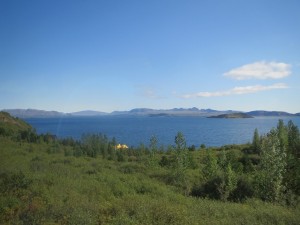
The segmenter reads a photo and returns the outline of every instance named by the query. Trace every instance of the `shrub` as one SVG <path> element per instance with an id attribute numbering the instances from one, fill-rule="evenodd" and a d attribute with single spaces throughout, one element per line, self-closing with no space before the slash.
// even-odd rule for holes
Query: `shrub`
<path id="1" fill-rule="evenodd" d="M 160 166 L 165 167 L 170 167 L 174 162 L 174 158 L 170 157 L 168 157 L 165 155 L 163 155 L 159 163 Z"/>
<path id="2" fill-rule="evenodd" d="M 244 178 L 240 178 L 237 183 L 237 187 L 236 188 L 230 195 L 230 200 L 238 202 L 242 202 L 249 198 L 253 197 L 254 193 L 254 189 L 252 185 L 248 180 Z"/>
<path id="3" fill-rule="evenodd" d="M 196 186 L 192 188 L 192 190 L 190 194 L 191 196 L 208 198 L 213 199 L 220 200 L 221 198 L 221 193 L 219 189 L 223 181 L 221 177 L 217 177 L 208 181 L 204 184 L 200 186 Z"/>
<path id="4" fill-rule="evenodd" d="M 25 177 L 24 173 L 20 171 L 21 172 L 13 173 L 4 173 L 0 174 L 0 191 L 1 193 L 18 192 L 21 190 L 19 189 L 27 189 L 32 182 L 32 180 Z"/>

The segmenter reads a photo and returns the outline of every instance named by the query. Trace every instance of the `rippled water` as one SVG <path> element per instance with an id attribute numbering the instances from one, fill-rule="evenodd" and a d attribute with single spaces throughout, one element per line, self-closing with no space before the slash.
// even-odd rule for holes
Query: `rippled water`
<path id="1" fill-rule="evenodd" d="M 291 119 L 299 128 L 300 124 L 300 117 L 285 117 L 281 118 L 275 117 L 260 117 L 248 119 L 211 119 L 200 117 L 156 117 L 138 116 L 134 117 L 118 116 L 104 116 L 100 117 L 74 117 L 52 118 L 36 118 L 24 119 L 36 129 L 38 133 L 44 133 L 49 132 L 60 137 L 72 137 L 78 139 L 85 133 L 100 133 L 105 134 L 110 138 L 115 137 L 118 142 L 133 146 L 138 146 L 141 142 L 148 146 L 150 137 L 155 134 L 160 145 L 167 145 L 174 144 L 174 138 L 178 131 L 182 132 L 185 136 L 188 145 L 194 145 L 198 146 L 204 144 L 207 146 L 219 146 L 227 144 L 238 144 L 250 142 L 255 128 L 257 128 L 260 134 L 267 133 L 272 127 L 276 127 L 279 119 L 283 119 L 286 124 Z"/>

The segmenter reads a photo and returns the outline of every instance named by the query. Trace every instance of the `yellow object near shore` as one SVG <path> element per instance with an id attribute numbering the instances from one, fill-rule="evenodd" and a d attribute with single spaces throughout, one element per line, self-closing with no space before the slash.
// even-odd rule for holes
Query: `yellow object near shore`
<path id="1" fill-rule="evenodd" d="M 118 144 L 116 147 L 116 149 L 128 149 L 128 146 L 124 144 L 120 145 L 122 144 Z"/>

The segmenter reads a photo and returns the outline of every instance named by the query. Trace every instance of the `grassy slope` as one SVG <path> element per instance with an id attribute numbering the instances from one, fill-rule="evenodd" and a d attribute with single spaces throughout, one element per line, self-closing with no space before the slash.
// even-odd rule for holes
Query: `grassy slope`
<path id="1" fill-rule="evenodd" d="M 116 162 L 95 158 L 64 156 L 69 147 L 58 147 L 56 153 L 47 153 L 52 146 L 45 144 L 39 144 L 19 143 L 12 141 L 8 138 L 0 137 L 0 186 L 2 192 L 0 196 L 0 224 L 7 224 L 123 224 L 247 224 L 300 224 L 300 214 L 299 210 L 287 208 L 255 200 L 251 200 L 243 204 L 216 201 L 185 197 L 172 186 L 168 186 L 159 179 L 166 172 L 163 168 L 151 169 L 138 162 Z M 10 185 L 10 189 L 6 190 L 4 185 Z"/>
<path id="2" fill-rule="evenodd" d="M 0 126 L 1 132 L 3 132 L 7 135 L 12 135 L 10 134 L 16 133 L 20 131 L 25 131 L 31 129 L 31 126 L 22 120 L 20 119 L 15 118 L 9 115 L 8 113 L 0 111 Z"/>

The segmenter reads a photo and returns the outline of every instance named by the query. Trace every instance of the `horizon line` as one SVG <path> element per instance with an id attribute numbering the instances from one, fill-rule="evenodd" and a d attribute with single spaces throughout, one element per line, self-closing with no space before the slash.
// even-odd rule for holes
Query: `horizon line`
<path id="1" fill-rule="evenodd" d="M 294 114 L 300 113 L 300 110 L 296 112 L 292 112 L 284 110 L 269 110 L 263 109 L 245 110 L 225 109 L 204 108 L 192 107 L 186 107 L 188 108 L 180 107 L 168 108 L 164 109 L 160 108 L 161 109 L 156 108 L 138 107 L 136 108 L 129 109 L 127 110 L 114 110 L 110 112 L 103 111 L 91 109 L 85 109 L 76 111 L 68 112 L 64 112 L 56 110 L 51 110 L 32 108 L 4 108 L 0 110 L 0 111 L 17 110 L 32 110 L 49 112 L 53 112 L 65 114 L 71 114 L 81 112 L 89 112 L 87 111 L 93 112 L 110 114 L 116 112 L 129 112 L 136 109 L 145 109 L 159 111 L 168 111 L 176 109 L 181 109 L 185 110 L 192 109 L 198 109 L 199 111 L 204 110 L 211 110 L 223 112 L 229 111 L 240 112 L 248 112 L 257 111 L 276 112 L 283 112 L 287 113 Z"/>

